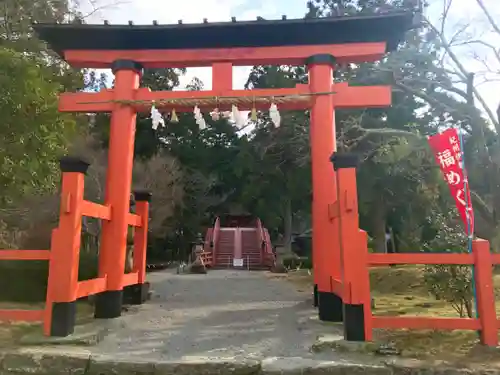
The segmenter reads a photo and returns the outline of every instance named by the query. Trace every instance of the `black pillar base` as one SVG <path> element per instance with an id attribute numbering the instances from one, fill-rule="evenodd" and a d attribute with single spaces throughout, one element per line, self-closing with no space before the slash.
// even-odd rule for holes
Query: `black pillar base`
<path id="1" fill-rule="evenodd" d="M 366 341 L 365 332 L 364 310 L 364 306 L 361 304 L 344 304 L 344 339 L 348 341 Z"/>
<path id="2" fill-rule="evenodd" d="M 335 294 L 330 292 L 326 292 L 318 291 L 318 306 L 319 318 L 321 321 L 336 322 L 343 322 L 343 308 L 342 310 L 343 303 L 341 298 Z"/>
<path id="3" fill-rule="evenodd" d="M 150 285 L 148 282 L 141 284 L 137 284 L 126 286 L 123 291 L 123 303 L 133 305 L 140 305 L 144 303 L 148 300 Z"/>
<path id="4" fill-rule="evenodd" d="M 52 304 L 52 308 L 51 325 L 50 336 L 57 337 L 65 337 L 74 333 L 74 330 L 76 322 L 76 301 L 71 302 L 58 302 Z"/>
<path id="5" fill-rule="evenodd" d="M 314 307 L 318 307 L 319 303 L 318 302 L 318 285 L 316 284 L 314 284 L 313 293 L 313 305 Z"/>
<path id="6" fill-rule="evenodd" d="M 97 294 L 95 304 L 94 317 L 98 319 L 108 319 L 115 318 L 121 316 L 122 308 L 123 292 L 121 289 L 116 291 L 107 291 Z"/>

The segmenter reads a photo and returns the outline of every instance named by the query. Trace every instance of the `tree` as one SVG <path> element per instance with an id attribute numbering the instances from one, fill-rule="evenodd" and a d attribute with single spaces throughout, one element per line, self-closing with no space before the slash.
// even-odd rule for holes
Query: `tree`
<path id="1" fill-rule="evenodd" d="M 310 212 L 311 180 L 309 134 L 309 123 L 306 113 L 302 111 L 295 111 L 281 113 L 282 120 L 280 128 L 276 128 L 266 112 L 259 113 L 256 129 L 251 133 L 250 140 L 252 151 L 252 161 L 249 165 L 250 173 L 246 174 L 246 186 L 244 194 L 241 198 L 247 207 L 252 207 L 254 212 L 262 218 L 266 226 L 276 229 L 283 234 L 283 245 L 289 252 L 291 248 L 291 241 L 294 224 L 293 217 L 298 217 L 300 212 Z M 300 68 L 265 66 L 257 66 L 251 71 L 247 83 L 247 88 L 291 87 L 305 79 L 304 70 Z M 258 183 L 265 180 L 266 184 Z"/>
<path id="2" fill-rule="evenodd" d="M 77 117 L 59 114 L 57 110 L 57 94 L 65 88 L 82 87 L 81 74 L 68 68 L 46 46 L 34 37 L 31 27 L 31 21 L 52 22 L 62 22 L 69 10 L 67 1 L 51 1 L 47 0 L 21 1 L 3 0 L 2 5 L 2 15 L 0 19 L 0 69 L 2 73 L 0 80 L 0 113 L 2 117 L 2 175 L 0 179 L 3 188 L 0 200 L 0 214 L 2 228 L 8 228 L 7 241 L 2 241 L 6 247 L 15 247 L 25 244 L 34 248 L 45 248 L 47 241 L 43 238 L 41 225 L 32 231 L 31 239 L 24 234 L 31 229 L 41 216 L 46 216 L 47 212 L 54 207 L 50 199 L 42 205 L 35 203 L 41 198 L 52 192 L 58 182 L 57 157 L 66 152 L 68 142 L 74 134 Z M 34 206 L 40 207 L 38 211 L 32 210 Z"/>
<path id="3" fill-rule="evenodd" d="M 424 17 L 423 30 L 419 33 L 425 37 L 413 48 L 406 48 L 392 55 L 399 58 L 388 58 L 385 65 L 379 65 L 380 71 L 391 72 L 394 86 L 399 90 L 413 96 L 426 105 L 428 121 L 434 128 L 455 126 L 461 129 L 465 143 L 465 160 L 469 175 L 473 205 L 476 212 L 476 234 L 492 241 L 495 248 L 499 247 L 498 229 L 500 224 L 496 213 L 500 207 L 500 196 L 496 187 L 499 183 L 499 160 L 500 150 L 498 117 L 481 94 L 480 85 L 499 79 L 498 66 L 500 62 L 496 48 L 489 43 L 489 39 L 500 36 L 498 26 L 494 20 L 492 10 L 481 0 L 474 1 L 483 16 L 480 31 L 479 35 L 472 30 L 471 23 L 464 20 L 457 23 L 458 27 L 453 27 L 450 12 L 455 4 L 452 0 L 442 0 L 436 3 L 441 4 L 442 11 L 439 24 Z M 419 61 L 420 66 L 426 66 L 426 74 L 419 76 L 401 74 L 403 66 L 408 66 L 407 61 Z M 477 64 L 470 64 L 471 57 L 481 63 L 480 68 L 476 69 Z"/>
<path id="4" fill-rule="evenodd" d="M 402 215 L 402 207 L 411 202 L 416 202 L 413 211 L 433 206 L 428 204 L 418 205 L 423 200 L 427 203 L 433 200 L 432 186 L 438 176 L 433 169 L 428 168 L 431 164 L 431 155 L 421 144 L 419 137 L 408 138 L 410 132 L 429 133 L 428 117 L 418 117 L 417 113 L 423 106 L 410 94 L 402 92 L 394 92 L 393 107 L 381 109 L 337 111 L 336 117 L 337 129 L 337 142 L 340 150 L 355 152 L 362 156 L 362 164 L 359 169 L 359 181 L 361 220 L 364 228 L 369 230 L 377 245 L 378 250 L 385 250 L 385 234 L 387 223 L 397 212 Z M 305 17 L 333 17 L 348 14 L 375 13 L 410 7 L 411 1 L 388 2 L 383 0 L 369 1 L 344 1 L 318 0 L 308 2 L 308 13 Z M 304 167 L 309 165 L 308 150 L 308 113 L 293 114 L 301 132 L 294 128 L 290 133 L 279 140 L 281 147 L 289 150 L 288 154 L 280 154 L 279 167 L 274 166 L 273 171 L 280 171 L 283 166 L 282 160 L 296 160 Z M 290 87 L 298 83 L 307 83 L 307 76 L 304 67 L 290 68 L 255 67 L 250 76 L 250 83 L 258 82 L 263 87 Z M 365 64 L 337 67 L 336 82 L 347 81 L 355 85 L 392 84 L 392 76 L 380 72 L 379 64 Z M 296 181 L 310 181 L 310 172 L 303 168 L 298 168 L 293 161 L 290 168 L 295 173 L 303 173 Z M 408 75 L 424 75 L 425 66 L 418 69 L 408 67 L 404 72 Z M 310 187 L 302 186 L 295 193 L 297 197 L 310 196 Z M 418 41 L 418 35 L 409 33 L 407 45 L 415 45 Z M 281 196 L 280 202 L 286 200 L 286 190 L 282 189 L 282 185 L 275 184 Z M 294 132 L 301 141 L 301 147 L 294 143 Z M 285 119 L 283 128 L 292 128 Z M 411 211 L 407 209 L 405 214 L 412 216 Z M 395 191 L 399 193 L 399 198 L 395 200 Z M 265 150 L 272 149 L 267 144 Z M 280 72 L 281 76 L 277 76 L 276 71 Z M 273 145 L 277 145 L 276 139 Z"/>
<path id="5" fill-rule="evenodd" d="M 46 0 L 2 0 L 2 17 L 0 20 L 0 45 L 9 48 L 13 48 L 19 51 L 27 51 L 36 53 L 41 51 L 48 52 L 44 45 L 37 39 L 33 37 L 33 32 L 31 25 L 33 21 L 42 22 L 64 22 L 66 18 L 71 12 L 69 1 L 63 0 L 58 1 Z"/>
<path id="6" fill-rule="evenodd" d="M 246 138 L 238 136 L 236 127 L 224 118 L 214 122 L 206 116 L 206 120 L 209 125 L 206 129 L 200 130 L 194 120 L 192 114 L 179 114 L 179 123 L 168 122 L 166 126 L 158 131 L 158 136 L 162 141 L 161 149 L 173 156 L 179 161 L 181 170 L 184 189 L 184 198 L 183 205 L 175 219 L 177 228 L 176 233 L 182 233 L 183 248 L 207 227 L 212 225 L 214 216 L 230 211 L 232 205 L 236 203 L 239 195 L 245 187 L 241 175 L 241 156 L 247 148 Z"/>
<path id="7" fill-rule="evenodd" d="M 52 80 L 51 72 L 35 58 L 28 57 L 5 48 L 0 48 L 0 69 L 3 73 L 0 77 L 0 113 L 2 120 L 0 143 L 0 176 L 0 183 L 2 187 L 0 198 L 3 204 L 12 203 L 16 197 L 26 194 L 36 194 L 54 188 L 58 180 L 57 158 L 66 151 L 66 142 L 75 133 L 75 122 L 72 117 L 58 112 L 58 99 L 57 95 L 61 87 L 58 83 Z"/>
<path id="8" fill-rule="evenodd" d="M 473 318 L 473 276 L 471 267 L 462 265 L 435 265 L 431 266 L 426 266 L 424 272 L 424 281 L 430 293 L 438 300 L 443 300 L 449 303 L 458 314 L 461 317 Z M 450 225 L 448 224 L 453 221 L 446 215 L 439 215 L 431 221 L 439 223 L 438 231 L 435 237 L 429 242 L 424 244 L 425 250 L 431 252 L 466 252 L 467 237 L 464 232 L 460 224 Z"/>
<path id="9" fill-rule="evenodd" d="M 150 220 L 149 225 L 150 231 L 153 236 L 160 237 L 173 230 L 168 225 L 175 213 L 177 207 L 181 207 L 183 202 L 184 188 L 182 178 L 182 174 L 178 161 L 166 153 L 158 154 L 147 160 L 137 160 L 134 166 L 133 177 L 135 189 L 146 189 L 151 191 L 154 201 L 150 209 Z"/>
<path id="10" fill-rule="evenodd" d="M 471 25 L 464 22 L 457 28 L 450 28 L 449 11 L 453 4 L 451 0 L 437 1 L 443 8 L 440 24 L 435 24 L 423 16 L 423 26 L 419 29 L 410 31 L 400 49 L 390 54 L 378 64 L 367 64 L 343 69 L 339 76 L 363 82 L 392 84 L 394 88 L 394 104 L 392 108 L 380 111 L 366 111 L 363 116 L 355 116 L 354 126 L 352 118 L 346 123 L 351 125 L 343 137 L 358 149 L 361 145 L 363 152 L 374 152 L 390 138 L 394 142 L 407 143 L 408 155 L 427 149 L 425 136 L 433 134 L 441 128 L 453 126 L 461 128 L 465 142 L 465 160 L 469 171 L 474 205 L 476 210 L 477 234 L 486 239 L 495 239 L 498 223 L 495 213 L 500 202 L 496 187 L 500 182 L 498 178 L 498 134 L 492 131 L 497 122 L 494 111 L 485 107 L 486 102 L 475 85 L 474 76 L 485 75 L 478 71 L 472 73 L 466 69 L 466 57 L 460 50 L 464 48 L 474 48 L 472 57 L 480 59 L 475 45 L 480 44 L 496 58 L 495 49 L 475 42 L 467 32 Z M 325 1 L 310 2 L 309 16 L 336 16 L 339 8 L 345 13 L 373 11 L 380 8 L 382 1 Z M 495 34 L 497 28 L 491 13 L 482 1 L 475 1 L 486 17 L 483 25 L 487 32 Z M 430 180 L 412 177 L 412 180 L 427 181 L 426 186 L 436 185 L 436 175 L 426 173 Z M 409 6 L 412 2 L 390 2 L 392 7 Z M 431 169 L 432 159 L 426 158 L 424 163 Z M 401 186 L 397 186 L 396 191 L 409 191 Z M 382 232 L 383 227 L 378 219 L 378 232 Z M 449 199 L 447 204 L 450 210 L 454 205 Z M 435 208 L 438 201 L 433 203 L 425 206 Z M 370 168 L 372 180 L 376 171 Z M 410 170 L 402 168 L 403 176 Z M 384 185 L 391 181 L 384 178 Z M 420 201 L 408 198 L 408 202 Z M 401 208 L 395 208 L 395 212 L 401 212 Z"/>

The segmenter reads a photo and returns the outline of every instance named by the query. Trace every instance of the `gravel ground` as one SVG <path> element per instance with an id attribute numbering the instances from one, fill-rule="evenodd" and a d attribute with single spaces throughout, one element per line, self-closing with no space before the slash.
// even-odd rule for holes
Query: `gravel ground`
<path id="1" fill-rule="evenodd" d="M 117 320 L 117 328 L 91 351 L 130 357 L 158 357 L 164 359 L 186 359 L 196 357 L 215 357 L 219 358 L 240 357 L 249 358 L 311 356 L 310 348 L 320 333 L 337 333 L 337 327 L 323 325 L 317 321 L 310 294 L 297 292 L 293 285 L 281 280 L 271 279 L 261 272 L 222 270 L 212 270 L 206 275 L 177 274 L 171 270 L 150 274 L 150 279 L 154 293 L 151 301 L 137 309 L 133 309 Z"/>

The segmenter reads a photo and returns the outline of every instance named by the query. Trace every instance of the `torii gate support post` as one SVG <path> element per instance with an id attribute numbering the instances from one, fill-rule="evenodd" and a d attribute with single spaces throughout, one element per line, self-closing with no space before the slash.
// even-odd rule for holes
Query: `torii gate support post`
<path id="1" fill-rule="evenodd" d="M 133 266 L 133 272 L 138 274 L 138 283 L 124 287 L 124 295 L 126 300 L 133 305 L 139 305 L 144 303 L 147 301 L 150 285 L 146 280 L 147 241 L 149 213 L 149 205 L 152 195 L 150 191 L 144 190 L 138 190 L 133 192 L 135 200 L 136 214 L 141 217 L 142 225 L 134 229 Z"/>
<path id="2" fill-rule="evenodd" d="M 356 175 L 356 168 L 358 164 L 358 157 L 354 154 L 334 152 L 331 157 L 333 168 L 336 172 L 337 181 L 337 208 L 339 229 L 338 234 L 338 240 L 340 247 L 340 263 L 342 270 L 341 280 L 342 286 L 343 315 L 344 325 L 344 339 L 350 341 L 372 341 L 371 302 L 370 294 L 369 273 L 367 265 L 367 240 L 366 233 L 359 230 L 359 220 Z"/>
<path id="3" fill-rule="evenodd" d="M 59 226 L 52 233 L 51 257 L 49 271 L 47 293 L 47 303 L 51 304 L 49 312 L 45 318 L 45 334 L 49 336 L 64 337 L 73 333 L 76 321 L 76 308 L 78 280 L 78 267 L 81 241 L 82 221 L 82 206 L 84 195 L 84 176 L 89 166 L 88 162 L 72 157 L 63 157 L 60 161 L 62 176 Z"/>
<path id="4" fill-rule="evenodd" d="M 111 116 L 107 174 L 106 179 L 105 204 L 111 207 L 112 220 L 103 222 L 99 264 L 99 277 L 107 277 L 107 291 L 97 294 L 95 309 L 95 317 L 106 319 L 117 317 L 121 315 L 123 299 L 123 281 L 126 253 L 128 222 L 127 218 L 129 213 L 136 124 L 136 110 L 131 106 L 114 102 Z M 114 95 L 116 100 L 133 100 L 139 85 L 142 72 L 142 65 L 132 60 L 116 60 L 112 65 L 112 70 L 115 75 Z"/>
<path id="5" fill-rule="evenodd" d="M 332 94 L 325 94 L 315 96 L 312 104 L 310 118 L 310 128 L 311 150 L 313 197 L 312 210 L 313 267 L 315 304 L 317 302 L 320 321 L 342 322 L 342 298 L 333 292 L 331 284 L 331 278 L 339 280 L 341 275 L 340 254 L 338 235 L 339 231 L 338 218 L 329 215 L 329 206 L 337 201 L 336 177 L 329 160 L 332 152 L 336 151 L 336 135 L 334 107 Z M 320 54 L 309 57 L 306 61 L 309 71 L 309 83 L 311 92 L 328 93 L 332 92 L 333 76 L 333 67 L 337 64 L 334 56 L 327 54 Z"/>

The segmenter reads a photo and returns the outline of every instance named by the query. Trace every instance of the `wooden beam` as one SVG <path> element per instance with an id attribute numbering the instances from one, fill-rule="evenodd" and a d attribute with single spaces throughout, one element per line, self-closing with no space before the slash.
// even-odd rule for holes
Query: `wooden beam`
<path id="1" fill-rule="evenodd" d="M 45 316 L 46 310 L 31 310 L 9 309 L 0 310 L 0 321 L 5 322 L 5 321 L 10 322 L 18 322 L 22 321 L 27 322 L 38 322 L 43 321 Z"/>
<path id="2" fill-rule="evenodd" d="M 333 95 L 333 102 L 336 109 L 370 108 L 381 108 L 390 106 L 392 102 L 392 90 L 391 86 L 355 86 L 351 87 L 346 83 L 341 83 L 332 85 L 332 91 L 336 91 Z"/>
<path id="3" fill-rule="evenodd" d="M 294 88 L 243 90 L 175 91 L 152 91 L 146 88 L 138 89 L 134 96 L 135 103 L 131 104 L 140 112 L 150 112 L 151 104 L 155 100 L 155 106 L 161 111 L 169 111 L 175 108 L 176 112 L 191 112 L 196 103 L 203 111 L 212 111 L 217 104 L 216 97 L 220 98 L 217 106 L 222 110 L 230 110 L 232 103 L 237 104 L 240 110 L 250 110 L 254 105 L 259 110 L 268 110 L 271 98 L 275 98 L 280 110 L 305 110 L 310 108 L 316 95 L 311 93 L 308 85 L 298 85 Z M 334 105 L 336 109 L 375 107 L 385 107 L 391 105 L 391 86 L 363 86 L 349 87 L 347 83 L 332 85 L 332 93 Z M 111 88 L 95 93 L 82 92 L 76 93 L 64 93 L 60 95 L 59 108 L 60 112 L 77 112 L 82 113 L 105 112 L 112 112 L 114 105 L 114 92 Z M 279 102 L 284 96 L 286 100 L 283 102 Z M 258 100 L 263 97 L 263 101 Z"/>
<path id="4" fill-rule="evenodd" d="M 416 329 L 423 330 L 421 329 L 440 330 L 481 330 L 481 325 L 479 319 L 457 318 L 449 318 L 443 317 L 439 318 L 425 317 L 375 316 L 373 319 L 373 328 L 390 329 Z"/>
<path id="5" fill-rule="evenodd" d="M 221 62 L 230 63 L 234 66 L 273 65 L 303 65 L 308 57 L 318 54 L 330 54 L 336 57 L 339 63 L 351 63 L 371 62 L 381 59 L 386 51 L 386 42 L 377 42 L 375 43 L 355 43 L 332 45 L 318 45 L 282 47 L 257 47 L 206 49 L 151 50 L 66 50 L 63 54 L 66 61 L 72 66 L 82 68 L 110 68 L 113 61 L 121 59 L 133 60 L 140 63 L 146 68 L 176 68 L 210 66 L 214 63 Z"/>
<path id="6" fill-rule="evenodd" d="M 439 265 L 443 264 L 450 265 L 470 265 L 474 264 L 474 259 L 472 254 L 460 253 L 399 253 L 393 254 L 369 254 L 368 259 L 368 263 L 371 265 L 380 265 L 403 264 L 410 264 L 415 265 L 419 264 L 426 265 Z"/>
<path id="7" fill-rule="evenodd" d="M 91 113 L 111 112 L 113 108 L 114 92 L 108 88 L 96 93 L 83 92 L 69 93 L 63 93 L 59 95 L 59 102 L 58 107 L 61 112 Z"/>
<path id="8" fill-rule="evenodd" d="M 0 260 L 50 260 L 50 250 L 0 250 Z"/>

